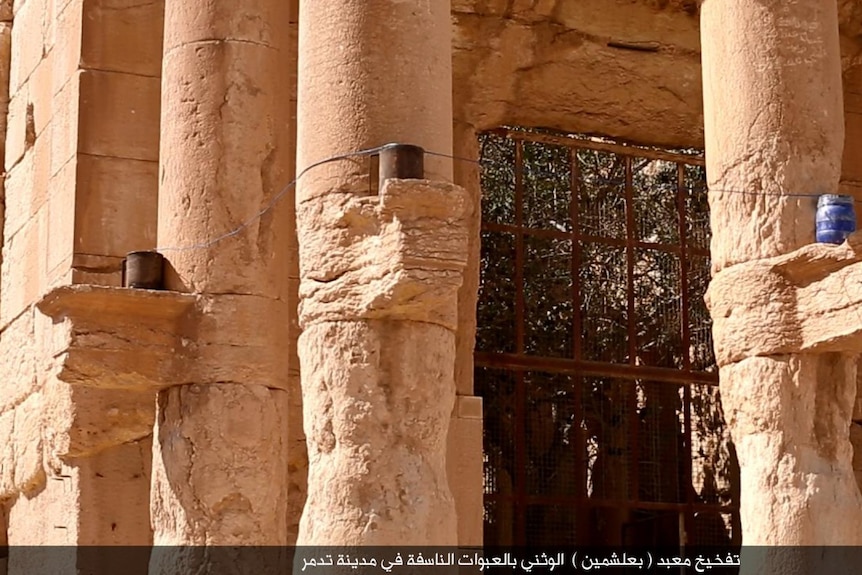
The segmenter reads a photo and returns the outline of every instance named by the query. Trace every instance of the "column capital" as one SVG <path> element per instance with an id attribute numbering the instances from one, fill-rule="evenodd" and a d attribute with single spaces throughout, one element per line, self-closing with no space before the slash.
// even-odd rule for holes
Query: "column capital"
<path id="1" fill-rule="evenodd" d="M 457 329 L 457 292 L 463 281 L 462 273 L 467 264 L 468 218 L 473 209 L 467 191 L 454 184 L 424 180 L 388 179 L 378 195 L 362 197 L 329 195 L 310 206 L 299 206 L 298 217 L 316 217 L 324 233 L 315 234 L 302 245 L 303 265 L 307 272 L 300 286 L 300 322 L 303 327 L 322 321 L 346 321 L 372 319 L 393 319 L 419 321 L 441 325 L 453 331 Z"/>

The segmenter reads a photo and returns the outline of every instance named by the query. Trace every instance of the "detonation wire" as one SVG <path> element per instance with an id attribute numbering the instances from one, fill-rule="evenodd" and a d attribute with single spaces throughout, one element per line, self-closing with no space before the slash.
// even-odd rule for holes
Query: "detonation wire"
<path id="1" fill-rule="evenodd" d="M 300 171 L 298 175 L 279 190 L 259 212 L 237 227 L 204 243 L 187 246 L 179 246 L 159 247 L 154 250 L 160 252 L 172 251 L 177 252 L 207 249 L 224 240 L 237 235 L 275 208 L 278 203 L 298 182 L 308 172 L 318 167 L 334 162 L 348 159 L 373 156 L 394 146 L 399 145 L 394 143 L 367 149 L 331 156 L 315 162 Z M 688 186 L 683 189 L 690 192 L 706 191 L 710 193 L 727 193 L 779 198 L 818 198 L 822 194 L 775 194 L 745 190 L 736 190 L 710 187 L 706 186 Z M 425 155 L 445 158 L 478 165 L 482 169 L 486 168 L 482 161 L 450 154 L 425 150 Z M 626 183 L 625 178 L 591 178 L 589 184 L 595 186 L 620 186 Z M 854 199 L 854 203 L 862 203 L 862 200 Z"/>

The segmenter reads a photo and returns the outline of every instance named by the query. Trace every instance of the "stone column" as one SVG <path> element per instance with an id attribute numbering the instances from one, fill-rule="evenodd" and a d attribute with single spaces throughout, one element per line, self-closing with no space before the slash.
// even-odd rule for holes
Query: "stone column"
<path id="1" fill-rule="evenodd" d="M 297 228 L 300 251 L 300 322 L 304 330 L 299 339 L 304 421 L 309 455 L 308 497 L 300 525 L 298 545 L 454 545 L 457 541 L 455 510 L 446 475 L 446 437 L 455 396 L 454 370 L 458 291 L 466 263 L 468 198 L 464 190 L 447 182 L 452 178 L 452 160 L 426 155 L 426 180 L 387 180 L 380 189 L 369 181 L 369 159 L 353 158 L 325 164 L 304 175 L 297 190 Z M 431 152 L 452 153 L 450 1 L 344 0 L 340 2 L 301 2 L 300 8 L 297 169 L 330 157 L 394 142 L 418 145 Z"/>
<path id="2" fill-rule="evenodd" d="M 709 303 L 725 359 L 719 361 L 723 408 L 736 446 L 741 472 L 741 517 L 744 545 L 858 545 L 862 540 L 862 502 L 854 480 L 848 436 L 855 386 L 855 356 L 845 351 L 838 353 L 799 352 L 799 342 L 777 341 L 779 328 L 795 318 L 782 315 L 797 304 L 783 297 L 780 275 L 763 273 L 751 265 L 744 274 L 742 264 L 791 252 L 814 241 L 816 199 L 786 195 L 836 193 L 841 172 L 844 124 L 837 13 L 835 0 L 704 0 L 701 13 L 706 151 L 711 210 L 713 274 Z M 743 561 L 744 572 L 808 573 L 813 566 L 804 562 L 781 568 L 777 559 Z M 735 313 L 759 315 L 763 320 L 755 335 L 720 330 L 720 324 Z M 785 351 L 757 353 L 757 348 Z"/>
<path id="3" fill-rule="evenodd" d="M 286 50 L 289 30 L 289 5 L 283 0 L 211 0 L 204 3 L 166 0 L 163 73 L 158 241 L 171 266 L 166 278 L 168 289 L 199 294 L 197 309 L 181 327 L 187 364 L 181 371 L 185 378 L 158 395 L 151 509 L 155 545 L 284 545 L 286 541 L 286 468 L 284 428 L 286 371 L 273 357 L 284 356 L 286 314 L 288 209 L 275 208 L 256 218 L 285 184 L 289 157 L 289 56 Z M 228 561 L 227 550 L 214 550 L 210 556 L 186 547 L 185 558 L 170 554 L 154 554 L 150 573 L 181 573 Z M 241 564 L 249 572 L 260 572 L 261 564 Z"/>
<path id="4" fill-rule="evenodd" d="M 842 57 L 844 61 L 843 82 L 845 141 L 843 156 L 840 193 L 853 196 L 856 201 L 856 216 L 858 222 L 862 222 L 862 161 L 862 63 L 857 62 L 862 51 L 862 43 L 859 39 L 859 29 L 842 30 L 844 37 L 856 38 L 855 42 L 847 41 L 848 47 L 842 49 Z M 850 439 L 854 449 L 854 461 L 853 465 L 858 485 L 862 490 L 862 373 L 857 364 L 857 384 L 856 399 L 850 433 Z"/>

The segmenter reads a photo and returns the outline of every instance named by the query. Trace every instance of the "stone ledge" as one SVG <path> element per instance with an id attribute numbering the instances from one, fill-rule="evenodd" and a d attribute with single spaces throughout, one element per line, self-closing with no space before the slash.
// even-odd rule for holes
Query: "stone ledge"
<path id="1" fill-rule="evenodd" d="M 167 291 L 144 290 L 87 285 L 65 285 L 54 289 L 43 297 L 37 304 L 38 309 L 56 320 L 93 314 L 94 307 L 104 314 L 125 314 L 131 318 L 138 318 L 148 323 L 149 319 L 166 320 L 176 320 L 196 303 L 197 296 L 189 294 Z"/>
<path id="2" fill-rule="evenodd" d="M 802 352 L 862 352 L 862 233 L 857 232 L 841 245 L 811 244 L 786 255 L 744 263 L 723 270 L 714 277 L 707 292 L 706 301 L 713 319 L 714 346 L 718 365 L 722 366 L 737 362 L 748 357 L 777 355 Z"/>
<path id="3" fill-rule="evenodd" d="M 154 391 L 177 385 L 242 382 L 283 389 L 287 386 L 287 355 L 272 345 L 273 331 L 283 330 L 286 342 L 287 322 L 271 324 L 287 304 L 255 296 L 236 294 L 193 294 L 84 285 L 73 285 L 55 288 L 37 304 L 39 310 L 53 319 L 54 323 L 49 352 L 57 378 L 71 384 L 105 389 L 150 390 Z"/>
<path id="4" fill-rule="evenodd" d="M 36 304 L 39 310 L 53 319 L 54 327 L 51 347 L 47 351 L 53 359 L 57 378 L 67 383 L 102 388 L 116 388 L 139 391 L 148 389 L 155 390 L 170 384 L 170 375 L 174 370 L 177 349 L 180 345 L 179 330 L 180 319 L 194 309 L 197 297 L 173 292 L 128 289 L 85 285 L 60 286 L 47 294 Z"/>

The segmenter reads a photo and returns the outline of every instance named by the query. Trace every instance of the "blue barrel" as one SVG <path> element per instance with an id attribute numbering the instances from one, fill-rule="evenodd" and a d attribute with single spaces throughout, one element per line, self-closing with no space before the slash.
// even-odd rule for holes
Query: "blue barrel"
<path id="1" fill-rule="evenodd" d="M 853 197 L 844 195 L 834 195 L 828 194 L 819 196 L 816 217 L 816 241 L 820 243 L 841 244 L 852 233 L 856 230 L 856 221 Z"/>

